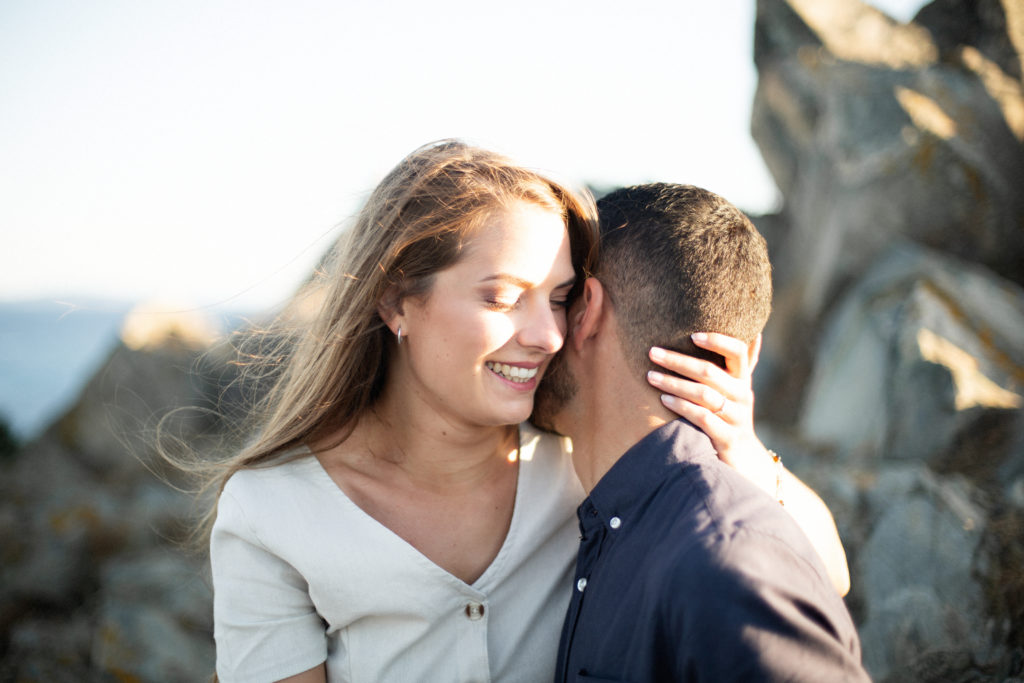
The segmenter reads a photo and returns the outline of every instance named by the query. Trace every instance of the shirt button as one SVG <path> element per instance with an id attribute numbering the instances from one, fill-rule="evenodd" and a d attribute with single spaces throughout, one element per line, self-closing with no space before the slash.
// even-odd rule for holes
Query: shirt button
<path id="1" fill-rule="evenodd" d="M 470 620 L 475 621 L 479 620 L 484 616 L 485 608 L 483 604 L 472 602 L 466 605 L 465 612 L 466 615 Z"/>
<path id="2" fill-rule="evenodd" d="M 612 517 L 609 521 L 609 526 L 613 529 L 619 529 L 622 523 L 620 518 L 616 516 L 617 517 Z"/>
<path id="3" fill-rule="evenodd" d="M 587 579 L 584 577 L 578 580 L 576 585 L 578 592 L 583 592 L 587 585 Z"/>

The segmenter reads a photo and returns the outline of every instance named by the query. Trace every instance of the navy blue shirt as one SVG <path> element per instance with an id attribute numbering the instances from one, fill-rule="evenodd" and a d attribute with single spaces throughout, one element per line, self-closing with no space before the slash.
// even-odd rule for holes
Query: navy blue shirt
<path id="1" fill-rule="evenodd" d="M 602 478 L 578 510 L 582 535 L 571 602 L 561 636 L 556 682 L 599 681 L 869 681 L 860 663 L 859 639 L 845 605 L 832 586 L 816 551 L 788 513 L 775 501 L 717 458 L 708 438 L 686 420 L 676 420 L 652 432 L 623 455 Z"/>

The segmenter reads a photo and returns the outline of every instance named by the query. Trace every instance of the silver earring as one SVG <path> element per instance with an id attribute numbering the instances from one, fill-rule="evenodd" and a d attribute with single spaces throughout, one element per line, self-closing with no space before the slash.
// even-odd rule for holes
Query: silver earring
<path id="1" fill-rule="evenodd" d="M 397 339 L 397 344 L 401 346 L 402 340 L 402 330 L 401 325 L 399 325 L 397 331 L 396 335 Z"/>

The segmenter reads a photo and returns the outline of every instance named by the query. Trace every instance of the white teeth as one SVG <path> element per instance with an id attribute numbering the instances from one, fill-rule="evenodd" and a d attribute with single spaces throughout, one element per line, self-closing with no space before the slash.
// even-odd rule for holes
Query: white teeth
<path id="1" fill-rule="evenodd" d="M 539 368 L 525 368 L 517 366 L 512 366 L 503 363 L 487 362 L 486 367 L 498 374 L 514 382 L 520 383 L 524 383 L 535 377 Z"/>

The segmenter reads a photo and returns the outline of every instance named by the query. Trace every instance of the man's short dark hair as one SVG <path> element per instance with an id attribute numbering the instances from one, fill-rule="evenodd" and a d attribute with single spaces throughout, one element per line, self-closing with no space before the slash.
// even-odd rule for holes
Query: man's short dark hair
<path id="1" fill-rule="evenodd" d="M 596 274 L 614 307 L 626 356 L 641 371 L 649 370 L 648 351 L 651 346 L 659 346 L 719 362 L 723 359 L 696 347 L 689 338 L 694 332 L 720 332 L 751 343 L 764 327 L 771 309 L 771 271 L 765 239 L 743 213 L 718 195 L 698 187 L 663 183 L 654 183 L 619 189 L 597 202 L 601 228 L 601 255 Z"/>

